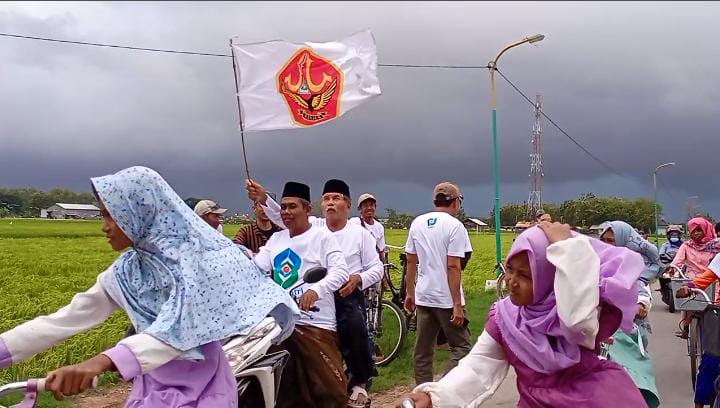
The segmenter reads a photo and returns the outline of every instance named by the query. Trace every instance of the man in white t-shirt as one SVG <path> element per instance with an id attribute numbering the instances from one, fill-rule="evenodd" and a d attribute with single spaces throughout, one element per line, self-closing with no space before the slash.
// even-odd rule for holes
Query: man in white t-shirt
<path id="1" fill-rule="evenodd" d="M 433 193 L 435 211 L 417 217 L 411 224 L 405 249 L 407 254 L 408 269 L 406 278 L 407 294 L 405 301 L 405 309 L 410 312 L 417 310 L 417 335 L 414 356 L 415 379 L 417 384 L 433 381 L 433 364 L 434 348 L 438 334 L 442 330 L 449 344 L 451 355 L 445 373 L 451 370 L 471 350 L 471 342 L 464 308 L 465 302 L 462 287 L 462 260 L 467 257 L 472 250 L 467 231 L 461 222 L 455 218 L 461 208 L 462 196 L 457 185 L 449 182 L 442 182 L 435 187 Z M 418 263 L 420 272 L 416 282 Z"/>
<path id="2" fill-rule="evenodd" d="M 354 217 L 350 219 L 350 222 L 360 225 L 371 233 L 376 241 L 376 246 L 382 262 L 385 263 L 385 250 L 386 248 L 384 227 L 376 218 L 376 205 L 377 201 L 374 195 L 370 193 L 363 193 L 358 200 L 358 209 L 360 213 L 360 217 Z"/>
<path id="3" fill-rule="evenodd" d="M 285 408 L 314 406 L 317 401 L 323 401 L 331 406 L 344 406 L 347 401 L 347 380 L 342 369 L 342 358 L 337 347 L 336 318 L 334 293 L 348 281 L 348 270 L 342 250 L 335 236 L 326 229 L 313 226 L 308 219 L 311 211 L 309 186 L 300 183 L 290 182 L 285 185 L 281 202 L 281 219 L 287 229 L 274 233 L 253 259 L 261 270 L 272 271 L 272 279 L 284 288 L 289 288 L 301 280 L 308 269 L 319 266 L 327 268 L 327 277 L 316 283 L 302 285 L 290 292 L 304 312 L 292 335 L 273 350 L 286 350 L 290 352 L 290 358 L 283 374 L 278 395 L 277 407 Z"/>
<path id="4" fill-rule="evenodd" d="M 332 179 L 326 182 L 323 191 L 321 204 L 325 218 L 309 217 L 309 221 L 314 227 L 326 229 L 336 237 L 345 257 L 350 275 L 348 282 L 335 294 L 335 301 L 337 321 L 337 328 L 342 354 L 348 368 L 351 393 L 348 404 L 364 405 L 368 402 L 367 385 L 374 371 L 373 352 L 368 336 L 364 303 L 364 295 L 362 291 L 379 282 L 383 275 L 383 265 L 377 255 L 374 237 L 359 225 L 348 223 L 348 217 L 351 208 L 350 187 L 342 180 Z M 280 212 L 276 202 L 268 196 L 266 190 L 257 181 L 247 182 L 248 197 L 260 203 L 271 221 L 284 228 L 284 219 L 280 219 Z"/>

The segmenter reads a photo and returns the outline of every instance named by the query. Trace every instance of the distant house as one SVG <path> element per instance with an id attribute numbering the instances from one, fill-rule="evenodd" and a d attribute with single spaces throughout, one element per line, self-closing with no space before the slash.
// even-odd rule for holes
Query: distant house
<path id="1" fill-rule="evenodd" d="M 86 204 L 75 204 L 57 203 L 46 209 L 42 209 L 40 215 L 42 218 L 57 219 L 87 219 L 100 218 L 100 209 L 94 205 Z"/>
<path id="2" fill-rule="evenodd" d="M 533 226 L 534 224 L 535 223 L 519 221 L 521 222 L 517 222 L 515 226 L 514 225 L 515 232 L 520 233 Z"/>
<path id="3" fill-rule="evenodd" d="M 467 229 L 474 229 L 477 231 L 475 232 L 485 231 L 486 228 L 487 230 L 488 224 L 476 218 L 467 218 L 463 223 Z"/>

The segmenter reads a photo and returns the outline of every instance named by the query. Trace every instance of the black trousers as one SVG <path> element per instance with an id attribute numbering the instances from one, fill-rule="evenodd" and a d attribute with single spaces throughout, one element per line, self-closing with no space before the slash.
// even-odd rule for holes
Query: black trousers
<path id="1" fill-rule="evenodd" d="M 340 345 L 340 351 L 346 364 L 349 375 L 349 389 L 356 385 L 369 383 L 374 371 L 374 355 L 369 338 L 366 320 L 365 298 L 362 292 L 356 289 L 352 294 L 344 298 L 335 293 L 337 328 Z"/>

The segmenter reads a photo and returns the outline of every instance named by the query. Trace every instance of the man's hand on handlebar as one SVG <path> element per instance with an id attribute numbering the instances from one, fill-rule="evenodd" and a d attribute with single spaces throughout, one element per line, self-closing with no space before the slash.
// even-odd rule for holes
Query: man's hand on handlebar
<path id="1" fill-rule="evenodd" d="M 679 298 L 685 298 L 689 297 L 691 292 L 689 288 L 686 286 L 681 286 L 676 292 L 676 297 Z"/>
<path id="2" fill-rule="evenodd" d="M 92 387 L 94 378 L 106 372 L 115 370 L 114 364 L 110 358 L 101 354 L 81 363 L 63 367 L 48 374 L 46 381 L 45 389 L 53 394 L 56 400 L 62 400 L 67 396 L 77 395 Z"/>
<path id="3" fill-rule="evenodd" d="M 301 310 L 306 311 L 304 312 L 312 311 L 316 301 L 319 299 L 319 295 L 313 290 L 307 290 L 300 298 L 298 304 Z"/>
<path id="4" fill-rule="evenodd" d="M 403 400 L 411 400 L 414 404 L 413 406 L 416 408 L 432 408 L 432 401 L 429 394 L 425 392 L 415 392 L 402 398 L 404 399 L 395 404 L 395 408 L 405 408 L 407 404 L 403 404 Z"/>

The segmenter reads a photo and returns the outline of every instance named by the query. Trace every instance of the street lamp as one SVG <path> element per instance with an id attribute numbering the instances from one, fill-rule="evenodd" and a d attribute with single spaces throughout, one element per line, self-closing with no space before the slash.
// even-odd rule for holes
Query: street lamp
<path id="1" fill-rule="evenodd" d="M 661 165 L 655 168 L 653 172 L 653 178 L 654 200 L 654 211 L 655 233 L 655 242 L 656 246 L 659 246 L 659 241 L 658 232 L 659 228 L 658 225 L 657 192 L 657 173 L 661 168 L 673 166 L 677 163 L 673 162 L 669 162 Z"/>
<path id="2" fill-rule="evenodd" d="M 495 231 L 496 247 L 496 262 L 500 265 L 502 258 L 500 228 L 500 198 L 499 175 L 499 167 L 497 129 L 497 119 L 496 114 L 497 108 L 495 74 L 498 62 L 501 56 L 510 49 L 526 43 L 532 44 L 543 40 L 545 36 L 541 34 L 537 34 L 513 43 L 503 48 L 492 61 L 488 63 L 490 73 L 491 89 L 492 125 L 493 139 L 493 164 L 494 186 L 494 192 L 495 196 L 494 203 Z"/>

